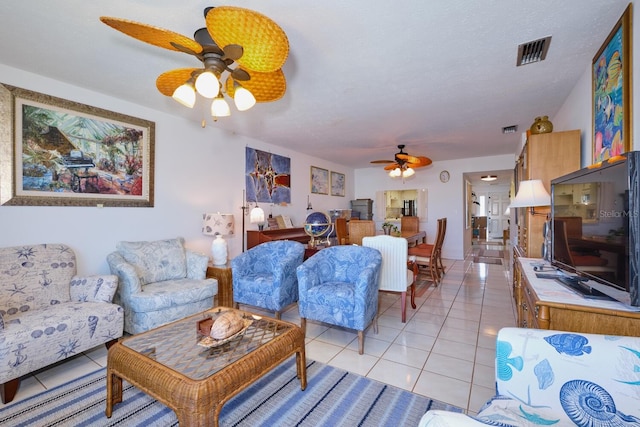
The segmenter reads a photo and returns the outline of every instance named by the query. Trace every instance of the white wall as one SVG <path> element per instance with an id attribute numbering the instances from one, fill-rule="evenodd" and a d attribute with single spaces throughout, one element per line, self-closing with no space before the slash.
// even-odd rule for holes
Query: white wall
<path id="1" fill-rule="evenodd" d="M 355 198 L 369 198 L 374 200 L 374 214 L 377 210 L 376 201 L 376 191 L 398 190 L 405 189 L 427 189 L 428 201 L 427 221 L 420 224 L 421 230 L 426 230 L 429 244 L 434 242 L 438 218 L 447 217 L 447 230 L 443 247 L 443 257 L 453 259 L 463 259 L 464 255 L 471 245 L 471 229 L 465 229 L 465 195 L 463 173 L 491 170 L 512 169 L 515 165 L 515 155 L 503 155 L 488 157 L 462 159 L 456 160 L 435 162 L 426 168 L 418 170 L 415 175 L 403 181 L 397 178 L 391 179 L 381 166 L 355 170 Z M 450 179 L 446 184 L 439 181 L 439 173 L 447 169 L 450 173 Z M 374 215 L 374 219 L 377 223 L 377 228 L 381 228 L 382 219 Z"/>
<path id="2" fill-rule="evenodd" d="M 348 208 L 354 193 L 353 171 L 343 166 L 296 153 L 286 149 L 222 131 L 213 125 L 202 129 L 200 124 L 171 116 L 157 111 L 16 69 L 0 65 L 0 82 L 152 121 L 156 127 L 155 154 L 155 206 L 151 208 L 122 208 L 18 206 L 0 206 L 0 246 L 24 245 L 40 243 L 67 243 L 77 252 L 79 273 L 105 273 L 109 271 L 105 258 L 120 240 L 150 240 L 181 236 L 185 238 L 187 247 L 208 254 L 212 237 L 201 235 L 201 213 L 218 211 L 234 213 L 237 233 L 229 241 L 230 258 L 242 251 L 241 220 L 242 191 L 244 187 L 244 162 L 246 146 L 290 157 L 292 170 L 291 182 L 293 202 L 287 207 L 273 206 L 273 213 L 290 215 L 295 225 L 300 226 L 305 218 L 311 165 L 345 173 L 347 186 L 345 198 L 326 195 L 310 195 L 314 210 L 326 210 L 336 208 Z M 257 229 L 255 225 L 247 224 L 247 229 Z M 271 208 L 262 205 L 268 215 Z"/>
<path id="3" fill-rule="evenodd" d="M 585 65 L 585 72 L 578 80 L 574 88 L 560 109 L 551 119 L 554 125 L 554 131 L 581 129 L 581 167 L 592 165 L 592 76 L 591 63 Z M 640 110 L 637 106 L 640 101 L 640 67 L 632 69 L 632 81 L 634 81 L 632 93 L 632 105 L 636 103 L 636 108 L 632 109 L 632 123 L 640 123 Z M 635 59 L 636 65 L 640 59 L 640 32 L 634 28 L 632 45 L 633 51 L 632 55 Z M 640 150 L 640 126 L 632 126 L 632 150 Z M 634 3 L 632 21 L 637 22 L 637 8 Z"/>

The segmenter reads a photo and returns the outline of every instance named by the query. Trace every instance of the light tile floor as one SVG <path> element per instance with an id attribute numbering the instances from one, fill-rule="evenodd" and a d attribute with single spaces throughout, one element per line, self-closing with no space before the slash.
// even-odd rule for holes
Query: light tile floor
<path id="1" fill-rule="evenodd" d="M 515 312 L 508 272 L 507 260 L 503 259 L 503 265 L 473 263 L 473 252 L 463 261 L 444 260 L 448 271 L 438 287 L 430 286 L 416 301 L 417 306 L 415 310 L 408 306 L 406 323 L 401 323 L 399 294 L 380 293 L 379 331 L 376 335 L 370 327 L 365 336 L 365 354 L 359 356 L 357 334 L 351 331 L 309 321 L 307 325 L 307 357 L 340 368 L 466 409 L 473 415 L 494 393 L 494 355 L 496 334 L 501 327 L 515 326 Z M 101 346 L 92 350 L 40 371 L 23 379 L 14 402 L 67 382 L 106 365 L 106 349 Z M 283 314 L 282 318 L 299 324 L 298 310 L 294 307 Z M 503 246 L 475 244 L 474 252 L 481 248 L 500 250 Z"/>

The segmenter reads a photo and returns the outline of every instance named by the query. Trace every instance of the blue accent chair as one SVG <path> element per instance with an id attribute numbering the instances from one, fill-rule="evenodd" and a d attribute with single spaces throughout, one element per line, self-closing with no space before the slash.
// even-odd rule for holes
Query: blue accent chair
<path id="1" fill-rule="evenodd" d="M 344 245 L 325 248 L 305 261 L 297 270 L 299 293 L 299 308 L 302 328 L 306 331 L 306 318 L 358 331 L 359 347 L 359 355 L 364 353 L 364 331 L 376 318 L 378 303 L 378 282 L 382 261 L 382 257 L 379 251 L 370 247 Z"/>
<path id="2" fill-rule="evenodd" d="M 284 308 L 298 301 L 298 289 L 296 269 L 303 261 L 305 248 L 303 244 L 295 241 L 277 241 L 265 242 L 254 247 L 236 257 L 231 261 L 232 271 L 233 295 L 237 307 L 242 304 L 258 307 L 275 312 L 275 317 L 279 319 Z"/>
<path id="3" fill-rule="evenodd" d="M 184 238 L 178 238 L 154 241 L 119 242 L 116 247 L 116 251 L 109 254 L 107 259 L 111 272 L 119 277 L 119 285 L 113 302 L 122 306 L 124 310 L 124 330 L 130 334 L 137 334 L 186 317 L 213 307 L 214 298 L 218 290 L 217 279 L 206 279 L 208 256 L 184 248 Z"/>

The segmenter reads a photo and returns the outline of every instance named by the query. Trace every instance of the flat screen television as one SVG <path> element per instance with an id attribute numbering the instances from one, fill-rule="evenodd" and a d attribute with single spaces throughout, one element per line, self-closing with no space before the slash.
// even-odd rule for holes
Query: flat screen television
<path id="1" fill-rule="evenodd" d="M 554 266 L 577 275 L 577 285 L 583 280 L 591 280 L 618 290 L 612 294 L 628 296 L 632 306 L 640 306 L 640 286 L 638 273 L 640 264 L 640 180 L 639 175 L 640 151 L 633 151 L 552 180 L 551 185 L 551 216 L 549 226 L 551 237 L 551 262 Z"/>

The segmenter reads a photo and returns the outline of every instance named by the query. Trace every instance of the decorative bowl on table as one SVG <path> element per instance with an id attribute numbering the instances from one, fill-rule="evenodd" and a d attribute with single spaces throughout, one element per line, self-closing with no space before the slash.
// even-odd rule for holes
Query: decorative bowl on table
<path id="1" fill-rule="evenodd" d="M 197 325 L 198 345 L 209 348 L 217 347 L 242 336 L 253 322 L 253 320 L 245 317 L 232 310 L 218 310 L 212 317 L 208 317 L 202 320 L 198 321 Z"/>

